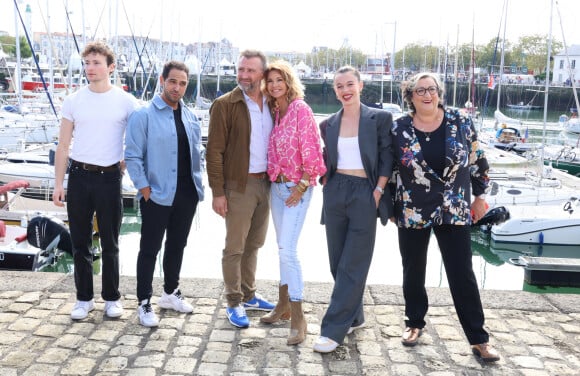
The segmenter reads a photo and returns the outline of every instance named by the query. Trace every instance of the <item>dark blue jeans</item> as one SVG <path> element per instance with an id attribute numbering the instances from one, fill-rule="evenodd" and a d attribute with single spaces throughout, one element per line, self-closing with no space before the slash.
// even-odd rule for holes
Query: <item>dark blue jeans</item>
<path id="1" fill-rule="evenodd" d="M 137 262 L 137 296 L 139 302 L 146 299 L 150 299 L 152 295 L 152 283 L 157 256 L 161 248 L 164 236 L 166 236 L 163 263 L 164 291 L 169 295 L 178 287 L 183 255 L 198 202 L 197 189 L 190 178 L 187 182 L 179 181 L 172 206 L 165 206 L 157 204 L 150 199 L 146 201 L 141 197 L 140 206 L 142 219 L 140 247 Z"/>
<path id="2" fill-rule="evenodd" d="M 92 251 L 93 217 L 96 215 L 101 246 L 102 279 L 102 288 L 101 297 L 107 301 L 114 301 L 120 299 L 119 286 L 119 249 L 118 242 L 123 210 L 121 190 L 121 170 L 102 172 L 93 172 L 85 170 L 77 166 L 71 166 L 69 173 L 67 191 L 67 209 L 70 231 L 73 245 L 74 275 L 77 294 L 77 300 L 87 301 L 93 299 L 94 295 L 93 286 L 93 256 Z"/>

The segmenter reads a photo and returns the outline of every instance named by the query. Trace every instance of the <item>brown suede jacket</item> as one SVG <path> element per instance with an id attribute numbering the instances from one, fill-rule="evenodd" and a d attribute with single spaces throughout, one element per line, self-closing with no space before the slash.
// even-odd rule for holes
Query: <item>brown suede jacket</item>
<path id="1" fill-rule="evenodd" d="M 216 99 L 210 109 L 210 118 L 206 156 L 206 161 L 208 178 L 213 197 L 225 196 L 225 189 L 230 189 L 244 193 L 248 177 L 250 153 L 250 145 L 251 123 L 250 116 L 243 93 L 237 86 L 235 89 Z"/>

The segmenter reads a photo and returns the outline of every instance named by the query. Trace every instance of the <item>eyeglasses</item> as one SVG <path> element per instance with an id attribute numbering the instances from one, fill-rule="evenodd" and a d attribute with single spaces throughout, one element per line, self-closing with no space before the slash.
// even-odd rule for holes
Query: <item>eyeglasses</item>
<path id="1" fill-rule="evenodd" d="M 423 96 L 427 93 L 425 92 L 429 92 L 430 95 L 436 95 L 434 94 L 438 92 L 438 87 L 434 86 L 429 86 L 431 87 L 423 88 L 423 87 L 415 89 L 414 91 L 417 95 L 422 96 Z"/>

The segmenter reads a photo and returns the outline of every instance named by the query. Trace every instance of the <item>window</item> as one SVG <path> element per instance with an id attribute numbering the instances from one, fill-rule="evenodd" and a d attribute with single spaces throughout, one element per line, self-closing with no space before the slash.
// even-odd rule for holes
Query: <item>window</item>
<path id="1" fill-rule="evenodd" d="M 572 60 L 571 63 L 571 69 L 575 69 L 575 60 Z"/>
<path id="2" fill-rule="evenodd" d="M 559 68 L 562 69 L 564 68 L 564 60 L 560 60 Z"/>

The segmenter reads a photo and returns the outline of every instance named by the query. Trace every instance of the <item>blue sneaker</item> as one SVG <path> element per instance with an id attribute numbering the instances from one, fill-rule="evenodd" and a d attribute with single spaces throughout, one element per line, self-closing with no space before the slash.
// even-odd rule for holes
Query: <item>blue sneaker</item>
<path id="1" fill-rule="evenodd" d="M 253 299 L 247 302 L 244 302 L 243 305 L 246 310 L 250 310 L 269 311 L 273 310 L 275 307 L 275 305 L 271 303 L 266 300 L 260 295 L 256 293 Z"/>
<path id="2" fill-rule="evenodd" d="M 244 307 L 241 305 L 234 307 L 227 307 L 226 312 L 228 319 L 232 325 L 241 328 L 245 328 L 249 327 L 249 320 L 247 316 Z"/>

